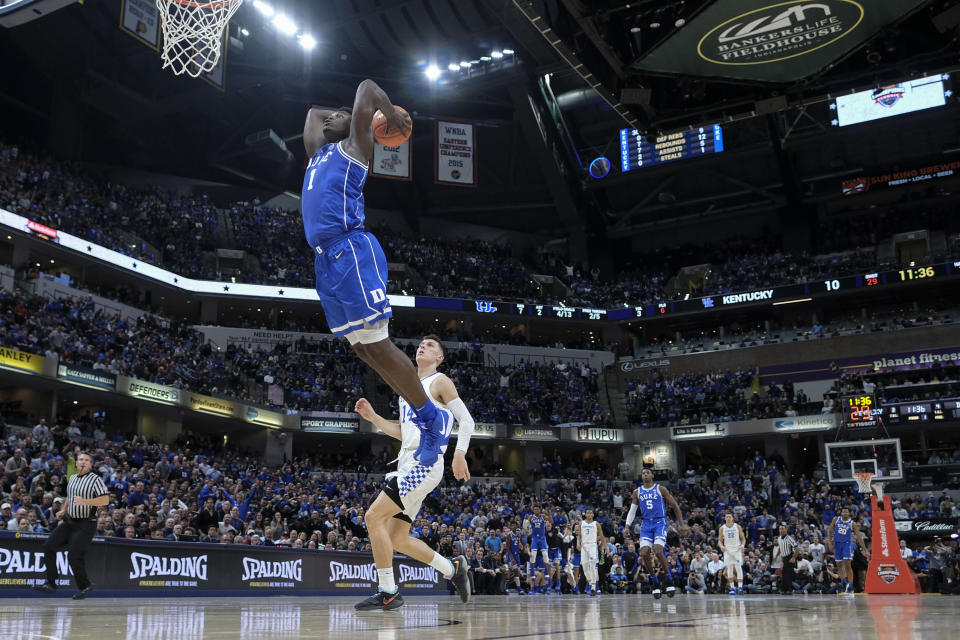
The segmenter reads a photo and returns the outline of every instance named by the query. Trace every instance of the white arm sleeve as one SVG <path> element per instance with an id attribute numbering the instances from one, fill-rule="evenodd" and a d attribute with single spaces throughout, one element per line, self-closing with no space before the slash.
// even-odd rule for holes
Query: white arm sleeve
<path id="1" fill-rule="evenodd" d="M 637 504 L 633 503 L 632 502 L 627 516 L 626 523 L 627 526 L 630 526 L 633 522 L 635 518 L 637 510 Z"/>
<path id="2" fill-rule="evenodd" d="M 474 431 L 475 423 L 465 404 L 461 398 L 457 397 L 446 405 L 453 414 L 456 419 L 459 426 L 456 450 L 465 452 L 468 450 L 470 439 Z"/>

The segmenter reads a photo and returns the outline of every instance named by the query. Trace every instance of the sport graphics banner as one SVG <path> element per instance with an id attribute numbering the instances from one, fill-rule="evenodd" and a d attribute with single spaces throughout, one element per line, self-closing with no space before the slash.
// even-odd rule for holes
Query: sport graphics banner
<path id="1" fill-rule="evenodd" d="M 774 82 L 791 82 L 813 75 L 889 25 L 923 4 L 926 0 L 899 0 L 892 2 L 845 0 L 718 0 L 700 13 L 649 54 L 632 65 L 635 69 L 700 76 L 717 76 Z"/>
<path id="2" fill-rule="evenodd" d="M 436 134 L 435 179 L 436 183 L 451 184 L 461 186 L 477 186 L 476 165 L 476 137 L 474 125 L 465 123 L 438 121 Z"/>
<path id="3" fill-rule="evenodd" d="M 411 149 L 410 140 L 407 141 L 396 147 L 380 144 L 375 142 L 373 158 L 371 165 L 371 174 L 375 176 L 408 181 L 412 179 L 411 168 Z"/>
<path id="4" fill-rule="evenodd" d="M 378 584 L 376 568 L 370 553 L 312 551 L 238 544 L 230 545 L 98 538 L 87 556 L 87 570 L 99 593 L 118 595 L 163 595 L 188 592 L 224 595 L 251 595 L 268 592 L 314 594 L 367 593 Z M 0 531 L 0 596 L 22 597 L 30 587 L 45 581 L 45 565 L 42 547 L 47 535 Z M 447 582 L 434 568 L 398 555 L 394 561 L 395 577 L 406 592 L 447 593 Z M 67 551 L 62 551 L 57 554 L 58 586 L 73 587 Z"/>

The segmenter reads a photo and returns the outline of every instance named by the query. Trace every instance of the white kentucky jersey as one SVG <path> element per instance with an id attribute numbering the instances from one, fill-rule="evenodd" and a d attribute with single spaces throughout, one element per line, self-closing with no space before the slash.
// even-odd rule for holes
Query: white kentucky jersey
<path id="1" fill-rule="evenodd" d="M 735 523 L 732 527 L 729 527 L 725 524 L 721 525 L 721 529 L 723 536 L 725 550 L 730 553 L 740 551 L 741 547 L 741 540 L 738 527 Z"/>
<path id="2" fill-rule="evenodd" d="M 420 430 L 415 421 L 416 415 L 412 407 L 400 396 L 399 405 L 402 444 L 398 459 L 398 470 L 410 468 L 416 465 L 418 461 L 414 459 L 414 454 L 419 446 L 420 438 Z M 438 461 L 442 464 L 454 422 L 453 413 L 431 393 L 430 386 L 440 372 L 436 372 L 420 380 L 426 393 L 439 410 L 447 414 L 444 420 L 444 432 L 441 439 L 440 454 Z"/>
<path id="3" fill-rule="evenodd" d="M 587 522 L 585 519 L 581 524 L 581 546 L 594 545 L 598 544 L 598 525 L 597 521 Z"/>

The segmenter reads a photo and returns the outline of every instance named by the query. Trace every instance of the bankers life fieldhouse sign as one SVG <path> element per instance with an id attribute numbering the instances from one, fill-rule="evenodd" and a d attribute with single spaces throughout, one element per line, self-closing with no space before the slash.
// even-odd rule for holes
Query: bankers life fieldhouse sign
<path id="1" fill-rule="evenodd" d="M 866 39 L 922 4 L 925 0 L 868 1 L 862 0 L 716 0 L 654 50 L 633 64 L 636 69 L 699 76 L 723 76 L 763 81 L 786 82 L 808 77 L 838 59 Z"/>

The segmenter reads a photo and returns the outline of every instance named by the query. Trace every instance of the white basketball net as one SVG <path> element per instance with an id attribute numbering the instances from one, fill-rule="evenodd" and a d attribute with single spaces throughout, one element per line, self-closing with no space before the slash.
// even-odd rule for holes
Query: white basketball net
<path id="1" fill-rule="evenodd" d="M 185 73 L 193 77 L 212 71 L 220 59 L 224 30 L 229 19 L 242 4 L 242 0 L 197 1 L 187 0 L 156 0 L 160 16 L 163 35 L 162 52 L 163 68 L 169 68 L 177 75 Z"/>
<path id="2" fill-rule="evenodd" d="M 879 500 L 883 501 L 884 492 L 882 483 L 877 483 L 871 484 L 875 476 L 875 473 L 865 472 L 859 472 L 854 474 L 854 478 L 857 482 L 860 493 L 864 495 L 869 495 L 872 489 L 877 495 Z"/>

